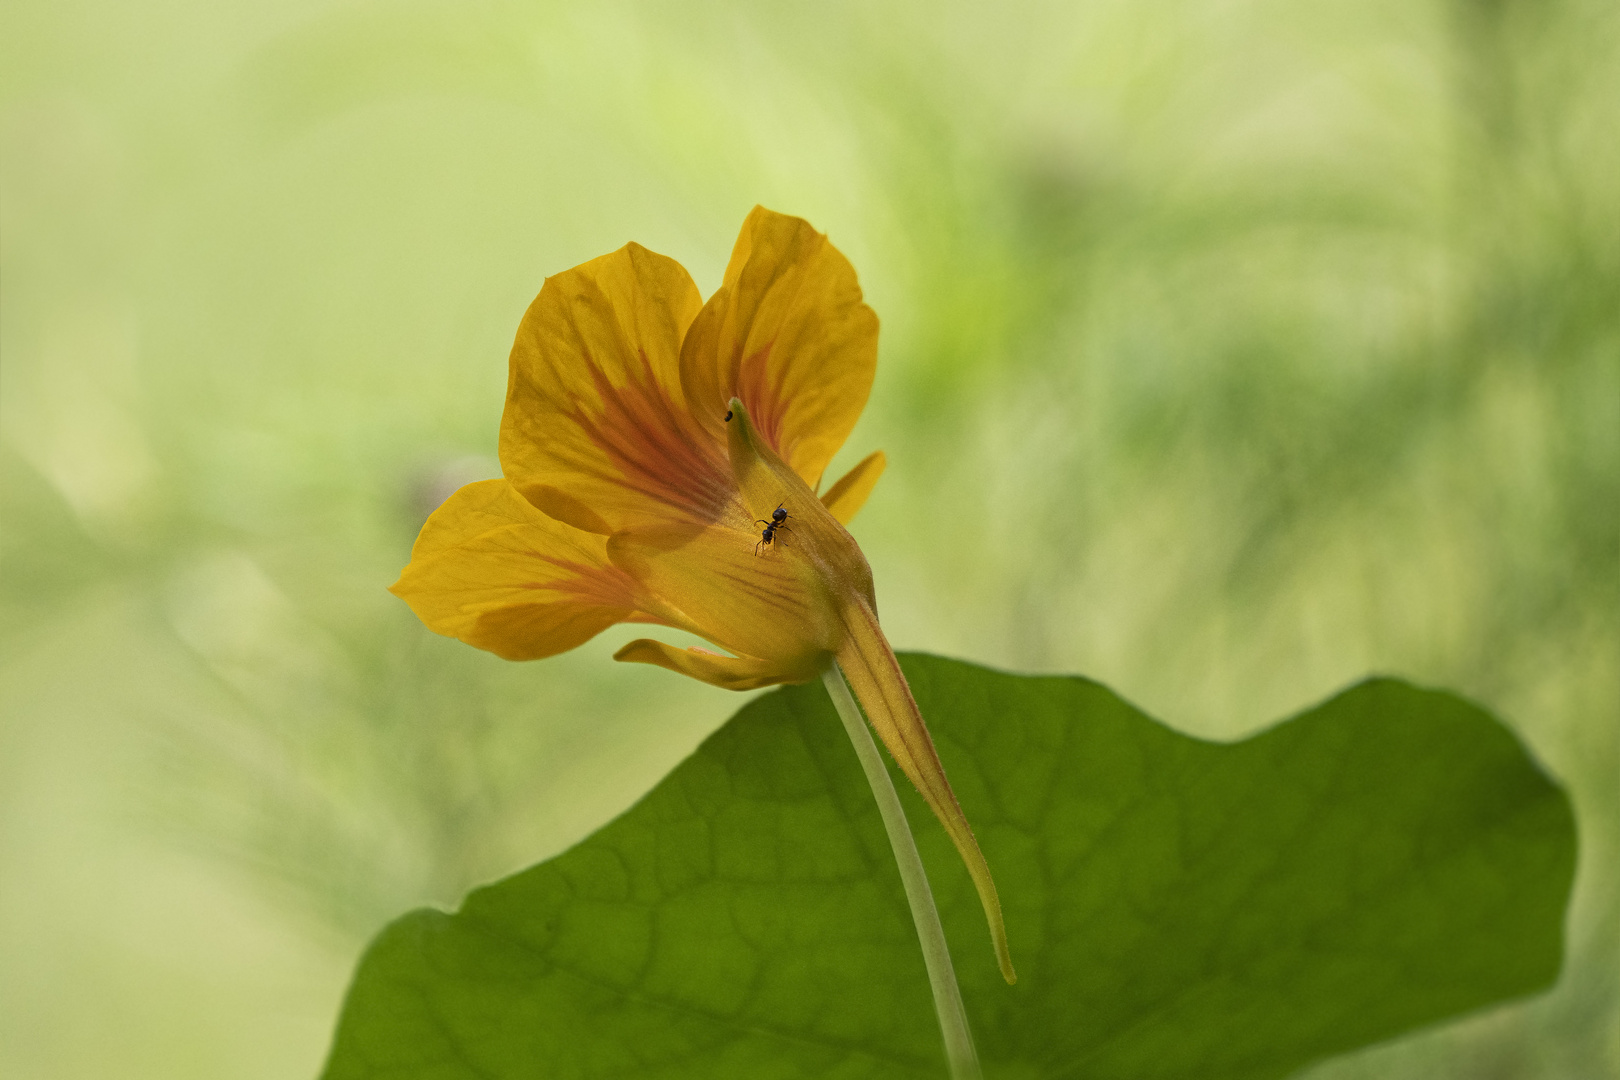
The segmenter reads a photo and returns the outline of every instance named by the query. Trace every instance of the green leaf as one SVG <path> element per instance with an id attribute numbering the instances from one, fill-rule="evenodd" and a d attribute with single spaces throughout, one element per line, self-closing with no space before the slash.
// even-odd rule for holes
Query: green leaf
<path id="1" fill-rule="evenodd" d="M 1080 678 L 1015 676 L 916 654 L 902 661 L 953 783 L 997 877 L 1021 982 L 1008 988 L 997 974 L 979 904 L 950 844 L 904 779 L 898 780 L 939 900 L 988 1078 L 1258 1078 L 1283 1076 L 1314 1060 L 1550 985 L 1557 975 L 1576 848 L 1570 803 L 1497 720 L 1460 698 L 1385 679 L 1371 680 L 1239 744 L 1204 743 L 1161 726 L 1098 684 Z M 417 910 L 387 927 L 364 955 L 340 1019 L 327 1080 L 506 1078 L 791 1078 L 944 1077 L 943 1055 L 914 932 L 874 803 L 824 690 L 813 683 L 756 699 L 631 810 L 567 853 L 468 896 L 459 914 Z"/>

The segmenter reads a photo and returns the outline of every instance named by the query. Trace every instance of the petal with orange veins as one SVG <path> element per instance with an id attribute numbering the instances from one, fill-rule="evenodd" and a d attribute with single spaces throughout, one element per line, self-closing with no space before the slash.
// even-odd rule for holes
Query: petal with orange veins
<path id="1" fill-rule="evenodd" d="M 870 567 L 853 538 L 803 480 L 766 443 L 754 427 L 748 408 L 736 397 L 730 402 L 733 420 L 728 423 L 728 447 L 731 466 L 742 504 L 749 514 L 768 519 L 779 504 L 788 513 L 787 523 L 791 533 L 793 551 L 814 566 L 818 581 L 832 596 L 853 590 L 875 608 L 874 586 Z"/>
<path id="2" fill-rule="evenodd" d="M 842 524 L 847 525 L 864 504 L 886 467 L 886 455 L 881 451 L 875 451 L 857 464 L 820 497 L 822 503 L 831 515 Z"/>
<path id="3" fill-rule="evenodd" d="M 782 670 L 768 661 L 751 657 L 732 657 L 697 648 L 680 649 L 657 640 L 638 639 L 621 648 L 614 656 L 616 661 L 653 664 L 725 689 L 740 691 L 756 689 L 785 682 L 807 681 Z"/>
<path id="4" fill-rule="evenodd" d="M 865 303 L 853 268 L 846 258 L 807 222 L 756 206 L 745 222 L 720 287 L 691 325 L 682 349 L 682 382 L 698 419 L 718 434 L 718 422 L 733 395 L 744 401 L 765 441 L 813 488 L 818 487 L 823 470 L 854 427 L 867 399 L 875 373 L 878 319 Z"/>
<path id="5" fill-rule="evenodd" d="M 779 533 L 767 547 L 758 533 L 717 526 L 667 525 L 615 534 L 607 543 L 608 558 L 646 593 L 645 609 L 667 624 L 683 626 L 735 655 L 764 660 L 778 676 L 771 681 L 802 682 L 816 677 L 828 665 L 842 635 L 836 610 L 814 566 L 795 549 L 792 531 Z"/>
<path id="6" fill-rule="evenodd" d="M 680 344 L 702 303 L 698 290 L 680 263 L 634 244 L 549 278 L 521 321 L 510 359 L 508 394 L 500 432 L 500 456 L 505 475 L 529 501 L 551 516 L 586 531 L 603 534 L 660 521 L 710 522 L 722 513 L 732 494 L 722 438 L 694 419 L 680 378 Z"/>
<path id="7" fill-rule="evenodd" d="M 413 549 L 411 561 L 390 590 L 405 600 L 430 629 L 513 660 L 536 659 L 577 647 L 607 627 L 638 614 L 637 584 L 607 559 L 605 537 L 573 528 L 539 512 L 506 480 L 488 480 L 462 487 L 430 516 Z"/>

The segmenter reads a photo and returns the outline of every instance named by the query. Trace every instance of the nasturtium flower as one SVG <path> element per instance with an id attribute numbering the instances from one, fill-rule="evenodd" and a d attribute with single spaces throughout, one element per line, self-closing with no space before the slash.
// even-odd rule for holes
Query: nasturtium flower
<path id="1" fill-rule="evenodd" d="M 819 496 L 823 471 L 855 425 L 874 379 L 878 325 L 847 259 L 805 221 L 756 207 L 747 218 L 718 291 L 706 303 L 680 263 L 633 244 L 547 279 L 521 322 L 512 352 L 498 449 L 505 478 L 469 484 L 451 496 L 426 522 L 394 591 L 432 629 L 513 660 L 544 658 L 575 647 L 617 622 L 648 623 L 686 630 L 721 649 L 678 648 L 652 638 L 632 641 L 614 659 L 658 665 L 720 687 L 739 690 L 812 680 L 837 661 L 876 732 L 947 830 L 978 888 L 1003 975 L 1013 978 L 995 885 L 898 664 L 879 626 L 871 568 L 845 526 L 866 501 L 886 463 L 875 451 Z"/>

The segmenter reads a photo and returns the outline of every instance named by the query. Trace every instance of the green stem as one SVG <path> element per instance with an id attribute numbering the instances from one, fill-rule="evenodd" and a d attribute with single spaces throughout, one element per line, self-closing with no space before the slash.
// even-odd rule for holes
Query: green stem
<path id="1" fill-rule="evenodd" d="M 928 881 L 902 806 L 874 740 L 836 662 L 823 674 L 825 685 L 842 720 L 876 799 L 897 863 L 921 945 L 953 1080 L 982 1080 L 982 1073 L 972 1039 L 948 948 Z"/>

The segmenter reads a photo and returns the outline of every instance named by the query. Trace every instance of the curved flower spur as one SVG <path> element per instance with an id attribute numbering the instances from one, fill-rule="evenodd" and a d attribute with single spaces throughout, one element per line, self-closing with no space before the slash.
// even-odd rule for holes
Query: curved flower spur
<path id="1" fill-rule="evenodd" d="M 822 471 L 852 430 L 870 392 L 879 326 L 846 259 L 805 221 L 756 207 L 747 218 L 718 291 L 705 303 L 679 263 L 634 244 L 547 279 L 521 324 L 514 344 L 499 446 L 505 478 L 469 484 L 450 497 L 426 522 L 394 591 L 434 630 L 514 660 L 565 652 L 620 621 L 657 624 L 689 631 L 726 650 L 682 649 L 648 638 L 629 643 L 614 659 L 655 664 L 731 690 L 803 682 L 843 669 L 872 726 L 945 827 L 978 888 L 1003 976 L 1014 981 L 996 888 L 897 662 L 878 624 L 871 568 L 844 526 L 862 506 L 885 466 L 884 454 L 875 451 L 819 497 Z M 774 523 L 780 507 L 789 526 L 759 555 L 760 522 Z"/>

